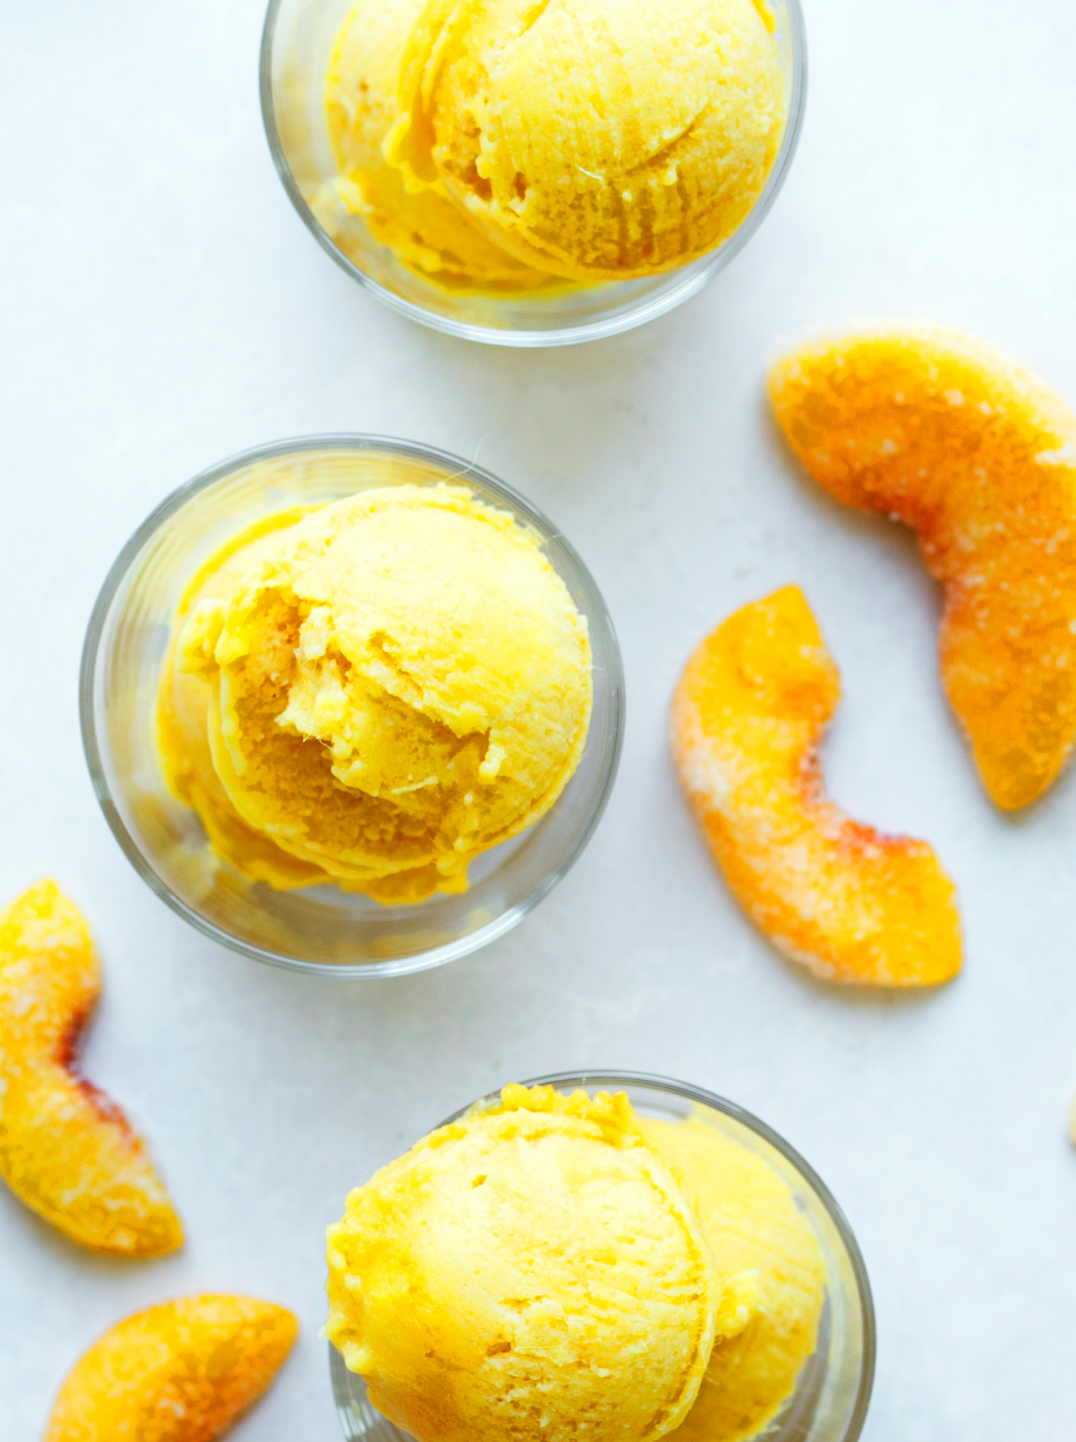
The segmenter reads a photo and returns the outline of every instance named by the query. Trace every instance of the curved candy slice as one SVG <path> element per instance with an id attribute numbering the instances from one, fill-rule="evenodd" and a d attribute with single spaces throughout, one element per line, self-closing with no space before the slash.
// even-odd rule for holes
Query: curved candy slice
<path id="1" fill-rule="evenodd" d="M 298 1328 L 292 1314 L 281 1307 L 241 1296 L 202 1295 L 165 1303 L 130 1317 L 105 1334 L 78 1362 L 59 1392 L 44 1442 L 189 1442 L 215 1442 L 266 1392 L 291 1348 Z"/>
<path id="2" fill-rule="evenodd" d="M 100 970 L 85 920 L 52 880 L 37 883 L 0 914 L 0 1174 L 24 1202 L 71 1239 L 96 1251 L 129 1256 L 150 1256 L 174 1250 L 183 1243 L 183 1230 L 141 1139 L 133 1133 L 123 1113 L 75 1071 L 80 1032 L 100 990 Z"/>
<path id="3" fill-rule="evenodd" d="M 1076 739 L 1076 419 L 1050 389 L 995 349 L 955 332 L 923 326 L 856 335 L 803 348 L 777 362 L 769 375 L 769 391 L 779 425 L 814 479 L 843 502 L 887 514 L 915 529 L 926 566 L 944 586 L 945 607 L 940 636 L 941 667 L 950 702 L 968 734 L 984 785 L 997 805 L 1012 810 L 1034 801 L 1054 781 Z"/>
<path id="4" fill-rule="evenodd" d="M 930 985 L 950 979 L 961 966 L 960 926 L 954 889 L 927 843 L 885 835 L 854 821 L 823 795 L 817 746 L 839 699 L 839 677 L 800 589 L 790 586 L 735 613 L 702 643 L 690 660 L 674 695 L 671 740 L 681 782 L 734 894 L 774 946 L 824 979 L 851 983 L 896 986 Z"/>

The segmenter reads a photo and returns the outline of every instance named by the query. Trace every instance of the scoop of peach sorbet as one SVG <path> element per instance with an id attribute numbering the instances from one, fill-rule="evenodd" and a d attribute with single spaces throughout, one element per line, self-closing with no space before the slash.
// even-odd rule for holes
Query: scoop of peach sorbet
<path id="1" fill-rule="evenodd" d="M 659 6 L 632 0 L 358 0 L 339 33 L 327 83 L 328 119 L 340 172 L 336 196 L 406 263 L 446 285 L 484 290 L 537 288 L 552 278 L 588 282 L 650 276 L 687 263 L 712 250 L 736 230 L 755 204 L 772 169 L 785 129 L 790 95 L 765 0 L 679 0 Z"/>
<path id="2" fill-rule="evenodd" d="M 663 1159 L 647 1145 L 626 1096 L 559 1095 L 550 1087 L 509 1086 L 496 1104 L 436 1131 L 349 1196 L 344 1220 L 329 1230 L 329 1337 L 367 1382 L 373 1405 L 422 1442 L 640 1442 L 662 1436 L 682 1422 L 695 1398 L 712 1348 L 720 1288 L 697 1221 Z"/>
<path id="3" fill-rule="evenodd" d="M 519 833 L 548 811 L 572 776 L 585 745 L 592 703 L 588 626 L 537 540 L 508 513 L 492 508 L 458 485 L 407 485 L 365 491 L 222 551 L 219 568 L 204 569 L 185 605 L 185 620 L 162 686 L 160 744 L 172 790 L 200 812 L 216 850 L 248 876 L 282 887 L 329 881 L 387 902 L 413 902 L 439 891 L 465 891 L 468 864 L 479 853 Z"/>

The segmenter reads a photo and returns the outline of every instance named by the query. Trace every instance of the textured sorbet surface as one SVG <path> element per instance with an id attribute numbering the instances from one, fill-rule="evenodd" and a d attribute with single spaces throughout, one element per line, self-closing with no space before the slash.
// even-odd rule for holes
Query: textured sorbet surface
<path id="1" fill-rule="evenodd" d="M 640 1124 L 648 1141 L 668 1162 L 698 1218 L 721 1280 L 722 1292 L 715 1343 L 699 1395 L 684 1424 L 674 1433 L 679 1442 L 737 1442 L 755 1436 L 774 1418 L 793 1391 L 805 1361 L 814 1352 L 824 1295 L 824 1269 L 818 1244 L 787 1183 L 765 1159 L 725 1135 L 699 1116 L 680 1122 L 644 1119 Z"/>
<path id="2" fill-rule="evenodd" d="M 664 1161 L 646 1144 L 626 1097 L 560 1096 L 550 1088 L 508 1087 L 499 1105 L 438 1130 L 349 1196 L 345 1219 L 329 1230 L 329 1334 L 351 1369 L 365 1376 L 373 1404 L 422 1442 L 577 1442 L 638 1442 L 663 1435 L 682 1421 L 697 1393 L 713 1342 L 719 1287 L 697 1221 Z"/>
<path id="3" fill-rule="evenodd" d="M 672 1432 L 690 1442 L 736 1442 L 759 1433 L 785 1404 L 814 1345 L 825 1290 L 818 1244 L 784 1179 L 764 1160 L 701 1119 L 639 1122 L 625 1095 L 559 1095 L 551 1089 L 511 1086 L 497 1105 L 438 1130 L 350 1195 L 344 1220 L 329 1231 L 330 1338 L 367 1382 L 373 1403 L 422 1442 L 656 1438 Z"/>
<path id="4" fill-rule="evenodd" d="M 556 280 L 585 282 L 646 276 L 674 268 L 711 251 L 739 227 L 760 194 L 780 147 L 787 116 L 787 85 L 766 5 L 748 0 L 681 0 L 659 7 L 632 0 L 358 0 L 338 35 L 326 85 L 327 118 L 340 172 L 335 195 L 406 263 L 446 285 L 481 290 L 532 290 Z"/>
<path id="5" fill-rule="evenodd" d="M 386 902 L 415 902 L 437 891 L 465 891 L 470 859 L 528 827 L 550 808 L 575 770 L 585 745 L 591 709 L 591 663 L 587 626 L 537 541 L 507 514 L 483 504 L 464 488 L 444 484 L 373 489 L 302 516 L 287 512 L 229 545 L 199 574 L 181 609 L 182 625 L 162 682 L 159 736 L 168 781 L 177 795 L 200 813 L 216 851 L 250 878 L 283 888 L 331 881 Z"/>

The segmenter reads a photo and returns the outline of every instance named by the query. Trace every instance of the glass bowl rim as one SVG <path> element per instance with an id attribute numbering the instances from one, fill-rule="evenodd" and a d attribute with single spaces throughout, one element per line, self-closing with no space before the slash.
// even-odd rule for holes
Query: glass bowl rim
<path id="1" fill-rule="evenodd" d="M 873 1296 L 866 1267 L 857 1241 L 840 1205 L 814 1168 L 777 1131 L 742 1106 L 705 1089 L 655 1073 L 590 1069 L 583 1071 L 546 1074 L 518 1083 L 526 1088 L 538 1086 L 600 1088 L 646 1087 L 710 1107 L 755 1133 L 775 1149 L 813 1191 L 834 1226 L 851 1265 L 861 1310 L 863 1354 L 854 1405 L 839 1442 L 857 1442 L 867 1417 L 875 1376 L 877 1332 Z M 434 1130 L 460 1121 L 475 1104 L 499 1094 L 495 1090 L 457 1110 Z M 330 1375 L 335 1371 L 334 1346 L 329 1342 Z"/>
<path id="2" fill-rule="evenodd" d="M 131 535 L 108 570 L 91 612 L 82 649 L 79 678 L 79 715 L 83 749 L 95 796 L 113 835 L 133 868 L 159 899 L 201 934 L 237 953 L 286 970 L 346 980 L 405 976 L 440 967 L 486 947 L 520 923 L 571 869 L 591 839 L 607 807 L 619 767 L 624 737 L 625 697 L 623 661 L 613 621 L 600 588 L 570 540 L 530 500 L 483 467 L 434 446 L 378 434 L 340 432 L 286 438 L 237 453 L 205 469 L 167 495 Z M 544 543 L 555 542 L 592 591 L 587 621 L 604 625 L 611 645 L 605 682 L 610 700 L 611 717 L 601 779 L 587 819 L 558 864 L 522 900 L 486 924 L 460 938 L 404 957 L 379 961 L 338 963 L 304 960 L 249 943 L 210 922 L 180 898 L 150 864 L 120 814 L 106 776 L 95 715 L 95 686 L 104 628 L 117 595 L 145 546 L 176 513 L 202 492 L 257 463 L 318 451 L 380 454 L 432 463 L 448 470 L 445 481 L 465 483 L 471 475 L 540 533 Z"/>
<path id="3" fill-rule="evenodd" d="M 311 235 L 342 270 L 391 309 L 424 326 L 458 338 L 495 346 L 538 349 L 580 344 L 625 333 L 662 316 L 691 298 L 734 259 L 762 225 L 787 177 L 802 133 L 807 91 L 807 49 L 806 26 L 800 0 L 781 0 L 787 12 L 792 65 L 787 122 L 779 151 L 754 206 L 735 231 L 714 251 L 683 268 L 663 273 L 670 284 L 638 305 L 615 315 L 549 330 L 505 329 L 458 320 L 435 313 L 389 289 L 357 266 L 335 243 L 319 223 L 298 186 L 284 150 L 277 121 L 273 89 L 273 54 L 279 15 L 286 0 L 269 0 L 262 31 L 259 59 L 259 91 L 263 125 L 275 169 L 296 211 Z M 680 275 L 680 285 L 671 283 Z"/>

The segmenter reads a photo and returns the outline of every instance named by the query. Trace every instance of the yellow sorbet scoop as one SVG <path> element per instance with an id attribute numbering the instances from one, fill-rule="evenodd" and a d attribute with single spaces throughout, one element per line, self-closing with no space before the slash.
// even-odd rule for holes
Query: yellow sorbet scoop
<path id="1" fill-rule="evenodd" d="M 358 0 L 338 33 L 326 86 L 328 124 L 340 172 L 324 211 L 341 202 L 407 265 L 448 288 L 492 292 L 657 275 L 712 251 L 737 229 L 754 206 L 772 169 L 784 133 L 790 96 L 764 0 L 680 0 L 660 7 L 632 0 Z"/>
<path id="2" fill-rule="evenodd" d="M 697 1394 L 713 1342 L 720 1288 L 697 1222 L 665 1163 L 646 1143 L 627 1098 L 509 1086 L 498 1104 L 433 1133 L 350 1195 L 344 1220 L 329 1230 L 329 1337 L 367 1382 L 372 1404 L 422 1442 L 641 1442 L 662 1436 L 682 1422 Z"/>
<path id="3" fill-rule="evenodd" d="M 400 113 L 385 142 L 384 153 L 412 188 L 426 186 L 450 196 L 505 250 L 524 263 L 569 279 L 597 280 L 649 275 L 681 265 L 714 248 L 740 225 L 758 197 L 777 154 L 787 114 L 787 90 L 777 50 L 761 9 L 749 0 L 682 0 L 658 7 L 640 0 L 429 0 L 414 25 L 401 66 Z"/>
<path id="4" fill-rule="evenodd" d="M 463 487 L 406 485 L 363 492 L 253 539 L 221 560 L 231 579 L 227 587 L 202 577 L 162 685 L 160 744 L 173 788 L 200 811 L 217 849 L 248 875 L 282 887 L 329 880 L 387 902 L 419 901 L 436 890 L 464 891 L 472 858 L 530 826 L 554 803 L 575 770 L 585 745 L 591 710 L 590 646 L 586 623 L 537 541 L 509 514 L 484 505 Z"/>
<path id="5" fill-rule="evenodd" d="M 550 277 L 521 263 L 491 240 L 464 210 L 435 188 L 409 188 L 402 172 L 388 163 L 382 147 L 399 111 L 400 71 L 408 39 L 426 0 L 358 0 L 337 36 L 326 84 L 327 123 L 340 173 L 334 187 L 335 197 L 353 213 L 361 215 L 374 238 L 391 247 L 402 262 L 446 288 L 498 292 L 527 291 L 550 285 Z M 331 211 L 322 205 L 328 225 L 332 230 Z M 337 242 L 346 248 L 346 237 L 337 234 Z"/>
<path id="6" fill-rule="evenodd" d="M 815 1349 L 824 1294 L 824 1267 L 818 1244 L 787 1183 L 764 1158 L 722 1134 L 699 1116 L 677 1122 L 643 1119 L 640 1124 L 649 1143 L 667 1160 L 697 1215 L 723 1285 L 714 1349 L 696 1402 L 675 1436 L 677 1442 L 742 1442 L 762 1432 L 792 1395 L 804 1364 Z"/>

